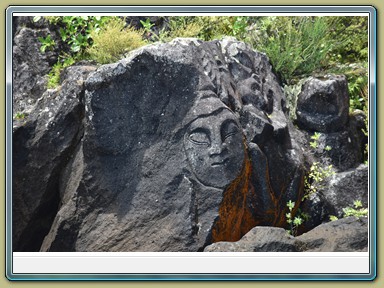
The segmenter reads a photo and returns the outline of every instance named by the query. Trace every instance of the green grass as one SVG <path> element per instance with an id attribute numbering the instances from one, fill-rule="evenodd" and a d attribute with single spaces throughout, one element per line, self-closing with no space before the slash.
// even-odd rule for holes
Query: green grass
<path id="1" fill-rule="evenodd" d="M 88 56 L 89 59 L 94 60 L 101 64 L 112 63 L 122 58 L 128 52 L 147 44 L 147 43 L 142 37 L 144 31 L 136 30 L 131 27 L 125 27 L 125 22 L 119 18 L 115 17 L 110 19 L 99 31 L 94 31 L 90 34 L 93 40 L 93 45 L 87 48 L 85 52 Z"/>

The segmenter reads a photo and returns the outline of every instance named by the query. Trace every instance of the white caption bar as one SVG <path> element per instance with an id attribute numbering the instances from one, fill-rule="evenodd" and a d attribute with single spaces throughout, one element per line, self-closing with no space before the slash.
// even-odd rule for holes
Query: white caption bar
<path id="1" fill-rule="evenodd" d="M 131 253 L 58 253 L 54 252 L 44 253 L 40 252 L 34 253 L 14 252 L 13 257 L 13 273 L 95 273 L 180 273 L 261 273 L 277 273 L 357 273 L 362 274 L 369 273 L 369 254 L 365 252 L 351 253 L 346 252 L 334 253 L 297 253 L 293 252 L 289 253 L 187 253 L 180 252 L 168 253 L 143 253 L 139 252 Z"/>

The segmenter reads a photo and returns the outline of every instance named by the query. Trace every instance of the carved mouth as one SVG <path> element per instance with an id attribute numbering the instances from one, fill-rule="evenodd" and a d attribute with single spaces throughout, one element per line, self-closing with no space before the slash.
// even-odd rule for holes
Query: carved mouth
<path id="1" fill-rule="evenodd" d="M 225 165 L 229 160 L 229 158 L 228 158 L 218 161 L 212 163 L 211 166 L 214 167 Z"/>

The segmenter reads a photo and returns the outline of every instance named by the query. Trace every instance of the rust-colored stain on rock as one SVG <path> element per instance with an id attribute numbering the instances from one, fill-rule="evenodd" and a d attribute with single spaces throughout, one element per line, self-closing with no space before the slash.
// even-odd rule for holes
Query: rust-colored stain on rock
<path id="1" fill-rule="evenodd" d="M 212 229 L 212 243 L 222 241 L 227 241 L 232 242 L 240 240 L 246 233 L 256 226 L 268 226 L 285 227 L 287 224 L 285 216 L 288 210 L 284 201 L 284 193 L 280 193 L 278 198 L 270 185 L 268 164 L 265 168 L 265 176 L 267 180 L 268 202 L 267 207 L 260 207 L 260 191 L 256 191 L 252 183 L 252 164 L 250 159 L 246 156 L 244 166 L 240 174 L 226 189 L 224 193 L 224 197 L 219 209 L 219 216 Z M 299 188 L 299 195 L 302 195 L 304 190 L 303 178 Z M 293 211 L 295 214 L 300 204 L 297 200 Z"/>

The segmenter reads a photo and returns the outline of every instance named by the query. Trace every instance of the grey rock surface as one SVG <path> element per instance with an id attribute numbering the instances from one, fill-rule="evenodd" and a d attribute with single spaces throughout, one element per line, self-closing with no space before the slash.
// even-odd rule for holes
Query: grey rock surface
<path id="1" fill-rule="evenodd" d="M 334 216 L 341 218 L 345 216 L 343 209 L 349 207 L 354 208 L 354 201 L 361 201 L 362 205 L 362 208 L 368 208 L 369 197 L 368 192 L 368 166 L 363 164 L 357 167 L 357 168 L 342 172 L 338 172 L 331 176 L 317 193 L 312 195 L 306 200 L 303 203 L 301 210 L 310 216 L 308 220 L 304 222 L 303 226 L 299 229 L 299 233 L 307 232 L 317 226 L 330 220 L 330 216 Z"/>
<path id="2" fill-rule="evenodd" d="M 44 29 L 36 31 L 29 28 L 22 28 L 14 38 L 13 59 L 13 83 L 14 113 L 26 111 L 27 114 L 37 99 L 40 98 L 46 89 L 47 81 L 46 75 L 50 71 L 51 67 L 57 60 L 58 54 L 53 51 L 48 51 L 44 55 L 40 51 L 40 43 L 37 37 L 46 37 L 49 33 L 49 29 Z"/>
<path id="3" fill-rule="evenodd" d="M 354 169 L 333 175 L 329 182 L 320 193 L 323 195 L 326 208 L 329 212 L 329 214 L 339 217 L 343 217 L 343 208 L 350 207 L 354 207 L 353 203 L 357 200 L 361 201 L 364 208 L 368 208 L 368 191 L 367 187 L 368 179 L 368 166 L 363 164 Z"/>
<path id="4" fill-rule="evenodd" d="M 297 108 L 296 112 L 298 125 L 303 129 L 322 132 L 336 132 L 342 130 L 347 123 L 349 110 L 349 98 L 346 77 L 344 76 L 335 76 L 331 75 L 322 79 L 316 78 L 312 78 L 306 81 L 302 88 L 301 93 L 298 95 Z"/>
<path id="5" fill-rule="evenodd" d="M 305 243 L 305 252 L 361 252 L 368 251 L 368 219 L 364 217 L 362 218 L 349 217 L 323 224 L 300 236 L 296 237 L 296 239 Z"/>
<path id="6" fill-rule="evenodd" d="M 85 90 L 86 113 L 83 143 L 73 163 L 79 169 L 77 173 L 64 172 L 66 181 L 75 186 L 61 192 L 63 203 L 42 246 L 43 251 L 199 251 L 209 244 L 222 239 L 237 240 L 257 224 L 284 226 L 286 197 L 300 198 L 304 173 L 300 160 L 301 151 L 297 147 L 291 148 L 286 116 L 281 112 L 284 96 L 265 55 L 253 51 L 242 43 L 231 40 L 204 42 L 193 39 L 177 39 L 169 43 L 151 45 L 135 51 L 127 58 L 117 63 L 102 66 L 88 77 Z M 273 158 L 274 149 L 264 151 L 252 141 L 261 138 L 265 148 L 277 144 L 284 158 Z M 255 91 L 237 91 L 238 84 L 251 77 L 252 84 L 257 83 Z M 241 97 L 258 98 L 254 102 L 244 103 Z M 258 121 L 260 129 L 246 124 Z M 290 162 L 281 170 L 282 164 L 287 158 Z M 281 173 L 281 178 L 274 176 L 275 171 Z M 297 157 L 291 155 L 295 148 Z M 266 136 L 258 138 L 258 133 Z"/>
<path id="7" fill-rule="evenodd" d="M 312 230 L 300 236 L 296 237 L 289 235 L 287 231 L 281 228 L 271 227 L 255 227 L 245 235 L 238 242 L 219 242 L 211 244 L 204 249 L 204 252 L 363 252 L 368 250 L 368 223 L 367 218 L 361 218 L 349 217 L 317 226 Z"/>
<path id="8" fill-rule="evenodd" d="M 71 72 L 60 90 L 48 90 L 38 100 L 31 112 L 26 119 L 14 120 L 13 135 L 13 164 L 12 168 L 13 177 L 12 196 L 13 246 L 15 251 L 38 251 L 45 234 L 48 233 L 60 203 L 59 186 L 62 185 L 60 177 L 62 169 L 70 159 L 83 134 L 82 121 L 84 116 L 83 91 L 84 81 L 88 73 L 94 69 L 93 67 L 75 67 L 70 68 Z"/>
<path id="9" fill-rule="evenodd" d="M 214 243 L 208 246 L 204 250 L 204 252 L 300 252 L 300 246 L 303 245 L 292 236 L 288 234 L 288 232 L 282 228 L 272 227 L 263 227 L 257 226 L 251 230 L 238 241 L 236 242 L 220 242 Z"/>

